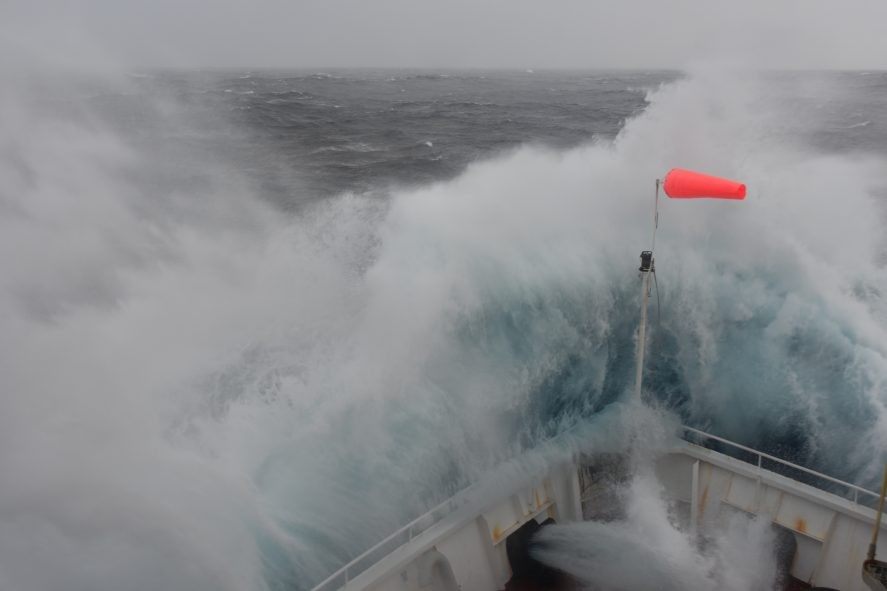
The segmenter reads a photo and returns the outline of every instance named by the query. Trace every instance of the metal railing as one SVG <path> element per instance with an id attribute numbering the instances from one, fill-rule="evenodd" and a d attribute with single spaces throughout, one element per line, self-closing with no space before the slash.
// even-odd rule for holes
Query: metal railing
<path id="1" fill-rule="evenodd" d="M 459 501 L 468 489 L 464 489 L 415 519 L 406 524 L 340 568 L 313 588 L 312 591 L 331 591 L 342 587 L 355 577 L 369 569 L 376 562 L 410 541 L 451 514 L 460 505 Z"/>
<path id="2" fill-rule="evenodd" d="M 686 433 L 690 433 L 705 440 L 714 441 L 730 447 L 744 451 L 754 456 L 756 462 L 749 462 L 741 458 L 734 458 L 749 463 L 755 463 L 759 469 L 763 470 L 763 459 L 777 464 L 847 489 L 850 493 L 847 498 L 859 504 L 859 495 L 869 496 L 874 500 L 879 499 L 879 494 L 870 490 L 805 467 L 729 440 L 691 427 L 682 426 L 682 430 Z M 692 444 L 701 445 L 696 442 L 684 437 L 685 440 Z M 824 490 L 823 487 L 812 485 L 816 488 Z"/>

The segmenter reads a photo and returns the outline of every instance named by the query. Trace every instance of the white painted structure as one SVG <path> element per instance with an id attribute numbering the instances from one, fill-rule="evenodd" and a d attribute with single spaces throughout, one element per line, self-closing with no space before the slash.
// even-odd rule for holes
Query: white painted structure
<path id="1" fill-rule="evenodd" d="M 876 513 L 869 505 L 878 499 L 876 493 L 695 430 L 685 429 L 693 439 L 715 441 L 749 455 L 750 463 L 684 440 L 657 459 L 656 474 L 670 500 L 689 507 L 687 528 L 695 529 L 739 511 L 764 517 L 792 532 L 798 545 L 791 569 L 792 576 L 811 585 L 849 591 L 864 591 L 861 573 Z M 532 518 L 540 522 L 551 516 L 561 523 L 583 519 L 596 511 L 594 490 L 596 474 L 588 468 L 589 462 L 582 461 L 553 470 L 542 479 L 506 492 L 492 502 L 482 503 L 472 498 L 471 491 L 464 491 L 396 532 L 325 580 L 314 591 L 358 590 L 387 591 L 493 591 L 501 589 L 512 574 L 505 552 L 505 538 Z M 765 468 L 777 466 L 846 493 L 846 497 L 797 481 Z"/>

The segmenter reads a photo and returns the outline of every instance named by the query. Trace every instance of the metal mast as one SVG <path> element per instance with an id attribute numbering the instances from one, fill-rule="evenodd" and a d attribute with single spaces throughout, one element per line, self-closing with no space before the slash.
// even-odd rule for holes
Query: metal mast
<path id="1" fill-rule="evenodd" d="M 650 294 L 650 277 L 655 271 L 655 262 L 653 256 L 653 248 L 655 248 L 656 231 L 658 227 L 658 201 L 660 180 L 656 178 L 653 208 L 653 226 L 651 244 L 651 249 L 642 251 L 640 255 L 641 263 L 639 269 L 641 276 L 641 311 L 638 332 L 636 360 L 635 391 L 635 399 L 641 400 L 643 381 L 643 374 L 646 340 L 647 311 Z"/>

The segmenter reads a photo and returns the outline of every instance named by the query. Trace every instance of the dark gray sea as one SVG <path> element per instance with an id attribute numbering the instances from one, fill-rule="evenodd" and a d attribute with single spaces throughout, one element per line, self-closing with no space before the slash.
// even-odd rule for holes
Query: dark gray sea
<path id="1" fill-rule="evenodd" d="M 328 72 L 225 71 L 131 74 L 132 89 L 123 96 L 113 91 L 86 98 L 80 105 L 101 110 L 109 121 L 153 148 L 150 142 L 161 142 L 174 160 L 175 150 L 204 150 L 258 179 L 285 206 L 347 192 L 383 191 L 390 186 L 418 185 L 455 177 L 473 162 L 528 144 L 564 150 L 592 141 L 612 141 L 627 119 L 645 109 L 647 93 L 682 76 L 676 72 L 639 71 L 563 72 L 360 70 Z M 781 123 L 799 139 L 825 151 L 885 151 L 884 111 L 887 106 L 887 78 L 880 72 L 824 73 L 766 74 L 769 91 L 791 106 L 790 118 Z M 158 98 L 171 100 L 186 121 L 167 121 L 167 129 L 156 111 Z M 816 115 L 816 126 L 809 126 L 811 115 Z"/>

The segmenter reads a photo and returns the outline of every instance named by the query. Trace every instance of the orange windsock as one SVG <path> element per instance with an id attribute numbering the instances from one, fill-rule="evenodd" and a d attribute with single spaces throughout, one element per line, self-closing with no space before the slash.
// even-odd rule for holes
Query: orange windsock
<path id="1" fill-rule="evenodd" d="M 664 191 L 670 198 L 712 198 L 742 200 L 746 195 L 746 186 L 739 182 L 682 169 L 672 169 L 666 176 L 664 182 Z"/>

